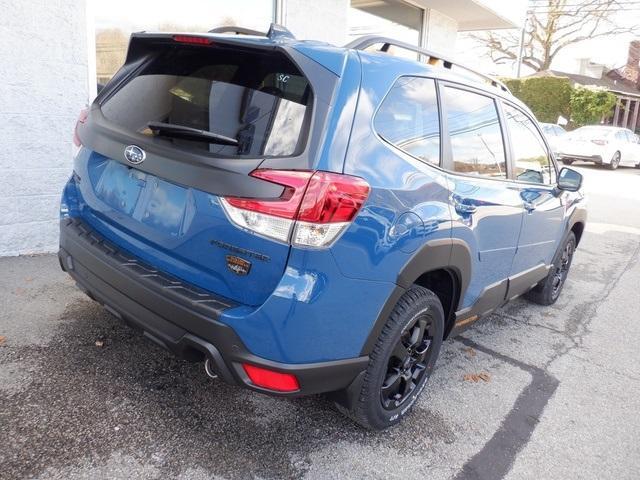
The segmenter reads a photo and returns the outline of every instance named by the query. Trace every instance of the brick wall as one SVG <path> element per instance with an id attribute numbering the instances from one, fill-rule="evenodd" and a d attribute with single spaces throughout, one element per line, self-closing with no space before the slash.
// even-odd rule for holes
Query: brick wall
<path id="1" fill-rule="evenodd" d="M 58 236 L 58 206 L 61 190 L 72 169 L 71 146 L 72 132 L 78 112 L 88 101 L 87 38 L 85 0 L 32 0 L 28 1 L 0 0 L 0 78 L 0 256 L 56 251 Z"/>

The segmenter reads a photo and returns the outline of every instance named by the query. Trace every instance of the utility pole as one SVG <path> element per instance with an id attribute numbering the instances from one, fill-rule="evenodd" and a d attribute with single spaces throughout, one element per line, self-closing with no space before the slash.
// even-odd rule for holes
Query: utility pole
<path id="1" fill-rule="evenodd" d="M 524 51 L 524 44 L 526 28 L 530 12 L 532 11 L 527 10 L 521 32 L 517 61 L 516 78 L 521 78 L 521 69 Z"/>

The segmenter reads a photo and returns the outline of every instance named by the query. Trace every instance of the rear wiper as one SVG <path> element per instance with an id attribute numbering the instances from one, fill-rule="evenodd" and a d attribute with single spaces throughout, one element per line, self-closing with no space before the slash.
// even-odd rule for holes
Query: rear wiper
<path id="1" fill-rule="evenodd" d="M 205 141 L 210 143 L 233 146 L 238 146 L 238 140 L 233 138 L 211 132 L 185 126 L 160 122 L 149 122 L 148 127 L 155 136 L 163 136 Z"/>

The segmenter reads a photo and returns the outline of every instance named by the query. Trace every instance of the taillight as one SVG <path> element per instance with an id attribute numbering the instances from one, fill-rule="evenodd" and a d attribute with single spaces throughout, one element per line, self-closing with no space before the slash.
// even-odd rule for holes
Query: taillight
<path id="1" fill-rule="evenodd" d="M 249 378 L 254 385 L 274 391 L 283 392 L 293 392 L 299 390 L 299 383 L 295 375 L 291 374 L 278 372 L 248 364 L 243 364 L 243 367 Z"/>
<path id="2" fill-rule="evenodd" d="M 73 138 L 73 142 L 76 147 L 81 147 L 82 143 L 78 135 L 78 128 L 80 124 L 84 124 L 88 117 L 88 109 L 85 108 L 80 111 L 74 130 Z"/>
<path id="3" fill-rule="evenodd" d="M 598 145 L 607 145 L 608 141 L 603 139 L 592 139 L 591 142 Z"/>
<path id="4" fill-rule="evenodd" d="M 368 197 L 370 187 L 363 179 L 352 176 L 326 172 L 270 170 L 259 169 L 252 172 L 251 176 L 272 182 L 284 187 L 283 193 L 277 199 L 252 199 L 233 197 L 222 198 L 221 202 L 231 221 L 241 227 L 277 240 L 305 247 L 325 247 L 330 245 L 346 228 L 353 220 Z"/>
<path id="5" fill-rule="evenodd" d="M 213 39 L 207 37 L 187 35 L 174 35 L 173 40 L 177 42 L 190 44 L 203 45 L 209 45 L 213 43 Z"/>

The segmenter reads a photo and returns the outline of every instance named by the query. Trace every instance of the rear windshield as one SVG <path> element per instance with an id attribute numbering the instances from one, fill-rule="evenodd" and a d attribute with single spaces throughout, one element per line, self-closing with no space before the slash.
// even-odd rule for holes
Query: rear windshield
<path id="1" fill-rule="evenodd" d="M 306 140 L 306 127 L 311 113 L 312 97 L 310 83 L 284 53 L 214 47 L 181 46 L 169 48 L 150 61 L 140 72 L 101 105 L 103 115 L 110 121 L 133 132 L 149 135 L 158 134 L 156 141 L 169 142 L 181 148 L 202 150 L 217 156 L 290 156 L 300 153 Z M 159 123 L 187 127 L 212 133 L 236 140 L 231 145 L 200 138 L 187 138 L 172 131 L 153 131 L 148 126 Z"/>

